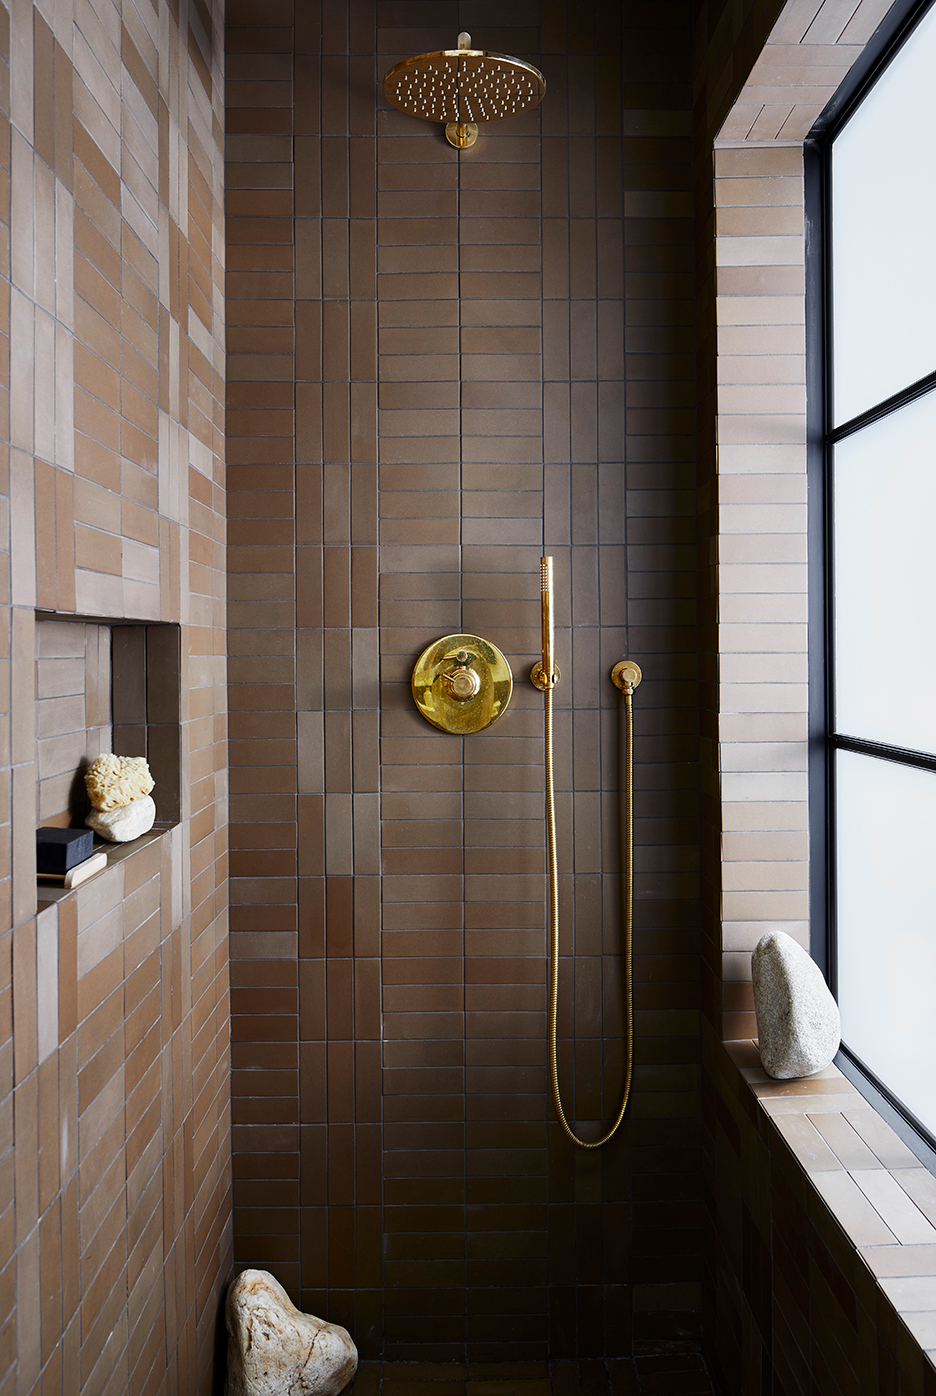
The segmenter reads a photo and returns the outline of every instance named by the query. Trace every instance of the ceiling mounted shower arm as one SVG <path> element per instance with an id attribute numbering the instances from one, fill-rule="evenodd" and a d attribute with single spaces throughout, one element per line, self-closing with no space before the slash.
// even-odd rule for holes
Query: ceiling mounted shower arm
<path id="1" fill-rule="evenodd" d="M 404 60 L 389 71 L 383 81 L 383 95 L 394 106 L 421 119 L 444 122 L 446 139 L 457 149 L 468 149 L 476 143 L 478 133 L 477 120 L 489 122 L 520 113 L 542 101 L 546 86 L 542 73 L 530 64 L 511 56 L 472 47 L 470 34 L 463 32 L 458 35 L 457 48 L 418 55 Z"/>

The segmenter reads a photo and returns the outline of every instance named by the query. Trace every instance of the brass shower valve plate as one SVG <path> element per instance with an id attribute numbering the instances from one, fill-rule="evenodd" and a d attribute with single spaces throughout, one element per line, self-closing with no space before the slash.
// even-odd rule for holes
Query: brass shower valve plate
<path id="1" fill-rule="evenodd" d="M 417 661 L 412 674 L 412 692 L 417 708 L 431 724 L 451 734 L 465 735 L 481 731 L 497 720 L 508 707 L 512 691 L 512 674 L 506 658 L 496 646 L 478 636 L 458 634 L 443 637 L 425 649 Z"/>

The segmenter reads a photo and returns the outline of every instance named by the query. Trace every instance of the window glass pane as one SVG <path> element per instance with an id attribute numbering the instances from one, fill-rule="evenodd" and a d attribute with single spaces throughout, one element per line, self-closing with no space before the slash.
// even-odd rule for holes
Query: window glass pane
<path id="1" fill-rule="evenodd" d="M 837 754 L 838 992 L 845 1042 L 932 1132 L 936 1132 L 936 1013 L 933 1006 L 936 970 L 936 774 L 853 753 Z"/>
<path id="2" fill-rule="evenodd" d="M 936 135 L 936 10 L 930 11 L 834 141 L 832 177 L 832 243 L 834 395 L 836 423 L 844 422 L 936 369 L 936 257 L 932 254 L 936 228 L 936 184 L 926 152 L 931 152 Z"/>
<path id="3" fill-rule="evenodd" d="M 834 453 L 834 505 L 835 725 L 838 732 L 891 745 L 936 752 L 936 392 L 918 400 L 837 444 Z"/>

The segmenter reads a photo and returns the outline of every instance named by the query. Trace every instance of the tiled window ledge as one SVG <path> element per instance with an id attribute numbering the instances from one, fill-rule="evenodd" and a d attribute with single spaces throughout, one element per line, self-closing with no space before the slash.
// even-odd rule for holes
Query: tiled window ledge
<path id="1" fill-rule="evenodd" d="M 739 1091 L 753 1094 L 764 1117 L 771 1122 L 867 1270 L 868 1283 L 893 1310 L 909 1341 L 917 1346 L 936 1370 L 936 1179 L 834 1064 L 809 1078 L 777 1082 L 762 1069 L 756 1040 L 724 1041 L 723 1047 L 740 1072 Z"/>

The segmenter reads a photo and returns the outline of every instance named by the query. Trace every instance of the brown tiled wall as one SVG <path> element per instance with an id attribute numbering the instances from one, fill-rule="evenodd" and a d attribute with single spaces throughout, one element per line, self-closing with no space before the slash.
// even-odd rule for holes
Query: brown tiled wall
<path id="1" fill-rule="evenodd" d="M 207 1393 L 211 1385 L 218 1300 L 231 1265 L 225 764 L 222 222 L 223 6 L 203 0 L 19 0 L 0 7 L 0 518 L 0 628 L 4 673 L 0 729 L 2 934 L 0 938 L 0 1392 Z M 68 801 L 62 735 L 78 711 L 53 712 L 54 694 L 86 697 L 84 738 L 68 748 L 74 762 L 106 737 L 111 720 L 108 627 L 42 620 L 35 611 L 181 623 L 184 796 L 179 824 L 113 864 L 85 887 L 37 907 L 35 828 L 41 779 L 42 818 L 56 818 Z M 79 637 L 81 681 L 48 685 L 57 639 Z"/>
<path id="2" fill-rule="evenodd" d="M 350 1326 L 364 1355 L 425 1360 L 595 1356 L 696 1339 L 701 1305 L 699 1166 L 693 271 L 690 145 L 691 4 L 436 0 L 231 0 L 228 9 L 228 280 L 233 1029 L 236 1263 L 270 1267 L 302 1304 Z M 557 754 L 563 914 L 561 1076 L 581 1122 L 613 1114 L 620 1083 L 618 702 L 607 673 L 627 648 L 645 669 L 638 703 L 636 1077 L 633 1105 L 620 1138 L 599 1156 L 574 1154 L 554 1126 L 546 1095 L 542 710 L 527 677 L 537 646 L 540 551 L 556 557 L 560 666 Z M 541 110 L 483 131 L 475 148 L 459 156 L 433 127 L 384 108 L 377 82 L 399 57 L 449 45 L 463 27 L 482 45 L 531 58 L 550 84 Z M 431 730 L 412 708 L 408 679 L 416 655 L 442 633 L 476 629 L 506 650 L 518 681 L 510 713 L 488 734 L 463 740 Z"/>

